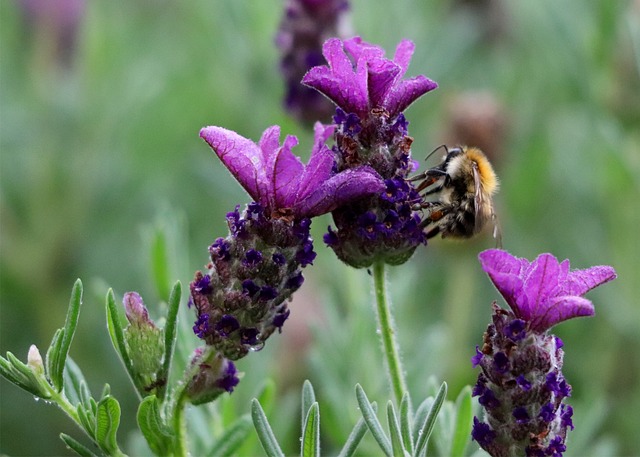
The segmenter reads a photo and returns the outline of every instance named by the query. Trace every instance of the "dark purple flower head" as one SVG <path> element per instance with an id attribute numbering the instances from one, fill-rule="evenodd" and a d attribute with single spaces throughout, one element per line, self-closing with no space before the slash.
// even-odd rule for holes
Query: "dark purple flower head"
<path id="1" fill-rule="evenodd" d="M 479 255 L 482 266 L 512 309 L 506 310 L 493 304 L 492 322 L 485 333 L 481 352 L 477 349 L 471 362 L 482 369 L 473 393 L 484 408 L 486 424 L 496 435 L 490 443 L 477 440 L 482 448 L 492 455 L 561 456 L 565 449 L 564 441 L 568 430 L 573 428 L 571 407 L 562 402 L 571 395 L 571 387 L 562 375 L 563 357 L 562 341 L 546 331 L 553 325 L 569 318 L 593 314 L 593 305 L 581 296 L 591 289 L 616 277 L 612 267 L 594 267 L 586 270 L 570 271 L 568 260 L 560 263 L 550 254 L 542 254 L 533 262 L 516 258 L 502 250 L 488 250 Z"/>
<path id="2" fill-rule="evenodd" d="M 283 144 L 279 143 L 280 129 L 277 125 L 266 129 L 258 144 L 222 127 L 204 127 L 199 134 L 212 148 L 226 167 L 254 200 L 262 205 L 271 217 L 279 217 L 291 216 L 295 219 L 317 216 L 331 211 L 341 205 L 362 197 L 381 192 L 385 187 L 378 174 L 366 166 L 333 175 L 334 155 L 324 143 L 332 135 L 334 126 L 315 125 L 315 141 L 309 162 L 306 166 L 290 151 L 298 142 L 295 136 L 287 136 Z"/>
<path id="3" fill-rule="evenodd" d="M 371 110 L 377 108 L 384 109 L 390 118 L 394 118 L 419 97 L 437 87 L 436 83 L 422 75 L 405 80 L 403 79 L 414 51 L 414 44 L 408 40 L 401 41 L 392 60 L 386 59 L 382 48 L 363 41 L 359 36 L 344 41 L 334 38 L 327 40 L 323 46 L 323 54 L 329 66 L 314 67 L 306 74 L 302 82 L 324 94 L 346 113 L 355 113 L 362 119 L 368 117 Z"/>
<path id="4" fill-rule="evenodd" d="M 315 90 L 301 84 L 301 80 L 309 69 L 323 63 L 322 44 L 329 37 L 349 35 L 349 19 L 347 14 L 349 7 L 347 0 L 286 0 L 285 10 L 276 39 L 276 44 L 281 52 L 281 72 L 286 83 L 285 107 L 289 113 L 303 123 L 311 125 L 316 121 L 328 121 L 334 110 L 332 103 Z"/>
<path id="5" fill-rule="evenodd" d="M 541 254 L 532 262 L 513 256 L 504 250 L 492 249 L 478 254 L 483 268 L 517 317 L 527 322 L 530 330 L 541 333 L 562 321 L 581 316 L 590 316 L 594 314 L 593 304 L 582 296 L 590 290 L 616 278 L 615 270 L 609 266 L 597 266 L 582 270 L 571 271 L 568 259 L 560 263 L 552 254 Z"/>

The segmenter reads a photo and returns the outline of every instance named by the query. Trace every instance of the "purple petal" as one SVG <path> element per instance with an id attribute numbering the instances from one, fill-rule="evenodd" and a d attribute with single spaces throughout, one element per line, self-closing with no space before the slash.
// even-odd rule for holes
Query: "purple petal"
<path id="1" fill-rule="evenodd" d="M 582 270 L 576 270 L 569 273 L 566 281 L 563 285 L 562 290 L 563 294 L 570 295 L 581 296 L 596 287 L 612 280 L 617 277 L 616 273 L 613 267 L 607 266 L 596 266 Z"/>
<path id="2" fill-rule="evenodd" d="M 401 69 L 400 77 L 402 77 L 406 72 L 408 68 L 409 64 L 414 52 L 415 46 L 413 42 L 409 40 L 403 39 L 397 46 L 393 60 Z"/>
<path id="3" fill-rule="evenodd" d="M 361 167 L 357 169 L 350 169 L 337 174 L 325 181 L 316 188 L 305 198 L 297 202 L 293 212 L 300 217 L 313 217 L 330 212 L 340 206 L 365 196 L 382 192 L 386 188 L 382 179 L 377 173 L 368 167 Z"/>
<path id="4" fill-rule="evenodd" d="M 273 170 L 271 175 L 267 172 L 273 187 L 271 193 L 274 200 L 271 209 L 282 208 L 292 207 L 295 201 L 304 167 L 300 159 L 293 154 L 291 149 L 299 143 L 296 137 L 288 135 L 285 139 L 283 146 L 276 151 Z"/>
<path id="5" fill-rule="evenodd" d="M 585 298 L 574 296 L 564 296 L 560 297 L 554 297 L 549 300 L 543 309 L 538 309 L 535 316 L 531 321 L 530 328 L 533 330 L 541 333 L 560 322 L 576 317 L 587 316 L 591 316 L 595 313 L 593 303 Z"/>
<path id="6" fill-rule="evenodd" d="M 355 113 L 361 115 L 367 112 L 368 106 L 367 75 L 367 69 L 365 63 L 359 61 L 355 71 L 352 63 L 344 52 L 341 40 L 333 38 L 326 41 L 323 47 L 323 54 L 330 66 L 320 66 L 311 68 L 302 79 L 302 83 L 319 91 L 348 113 Z"/>
<path id="7" fill-rule="evenodd" d="M 400 67 L 388 60 L 369 62 L 369 98 L 371 107 L 383 107 L 388 94 L 392 88 L 398 76 L 401 72 Z"/>
<path id="8" fill-rule="evenodd" d="M 526 259 L 518 258 L 503 250 L 497 249 L 491 249 L 481 252 L 478 256 L 484 271 L 488 273 L 491 271 L 503 273 L 508 273 L 517 275 L 521 275 L 530 264 Z"/>
<path id="9" fill-rule="evenodd" d="M 546 302 L 557 294 L 558 290 L 558 278 L 561 272 L 560 265 L 555 257 L 547 253 L 539 255 L 531 264 L 525 273 L 524 284 L 524 292 L 526 299 L 520 302 L 521 307 L 527 307 L 527 314 L 531 315 L 538 314 L 540 308 L 544 308 Z"/>
<path id="10" fill-rule="evenodd" d="M 211 147 L 226 167 L 253 199 L 263 204 L 268 203 L 260 198 L 266 196 L 266 189 L 267 183 L 264 168 L 263 156 L 259 146 L 233 131 L 218 127 L 211 126 L 201 129 L 200 135 Z"/>
<path id="11" fill-rule="evenodd" d="M 437 88 L 437 83 L 422 75 L 400 82 L 388 93 L 383 107 L 390 113 L 390 117 L 393 117 L 404 110 L 418 98 L 428 92 Z"/>
<path id="12" fill-rule="evenodd" d="M 315 139 L 309 162 L 304 171 L 301 178 L 296 200 L 300 201 L 305 199 L 317 187 L 331 176 L 334 160 L 334 154 L 325 144 L 326 140 L 332 135 L 335 129 L 334 125 L 325 126 L 318 122 L 314 125 Z"/>

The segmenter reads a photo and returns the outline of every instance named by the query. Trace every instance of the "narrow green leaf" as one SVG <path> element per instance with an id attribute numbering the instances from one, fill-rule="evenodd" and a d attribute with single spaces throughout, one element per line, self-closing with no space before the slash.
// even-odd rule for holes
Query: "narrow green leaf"
<path id="1" fill-rule="evenodd" d="M 316 457 L 320 456 L 320 419 L 319 406 L 317 402 L 314 402 L 309 409 L 306 418 L 302 433 L 301 457 Z"/>
<path id="2" fill-rule="evenodd" d="M 120 420 L 120 405 L 114 397 L 108 396 L 100 400 L 96 416 L 96 430 L 95 435 L 97 443 L 102 450 L 109 454 L 113 454 L 119 451 L 116 435 Z"/>
<path id="3" fill-rule="evenodd" d="M 15 385 L 36 396 L 45 399 L 50 398 L 50 393 L 46 391 L 46 387 L 42 385 L 36 374 L 34 374 L 30 367 L 22 362 L 10 352 L 7 352 L 7 359 L 0 357 L 0 374 Z M 46 382 L 43 378 L 42 383 Z"/>
<path id="4" fill-rule="evenodd" d="M 57 342 L 58 331 L 55 335 L 50 348 L 54 348 L 55 353 L 53 354 L 52 363 L 48 366 L 49 370 L 47 374 L 53 386 L 59 393 L 62 389 L 63 385 L 63 373 L 70 346 L 76 330 L 82 301 L 83 288 L 81 280 L 77 279 L 73 287 L 64 326 L 64 330 L 59 336 L 61 340 Z M 49 354 L 48 350 L 47 359 Z"/>
<path id="5" fill-rule="evenodd" d="M 64 393 L 67 398 L 74 406 L 81 402 L 83 398 L 88 398 L 90 396 L 84 376 L 81 370 L 71 357 L 67 357 L 66 368 L 64 372 Z"/>
<path id="6" fill-rule="evenodd" d="M 312 404 L 316 402 L 315 392 L 311 383 L 309 380 L 305 380 L 303 384 L 302 390 L 301 407 L 301 418 L 302 428 L 304 428 L 306 421 L 306 417 Z"/>
<path id="7" fill-rule="evenodd" d="M 249 414 L 245 414 L 239 418 L 231 425 L 225 428 L 223 435 L 219 437 L 214 446 L 207 455 L 210 457 L 224 457 L 233 456 L 248 436 L 252 428 L 252 422 Z"/>
<path id="8" fill-rule="evenodd" d="M 76 410 L 79 420 L 79 422 L 88 435 L 95 440 L 95 416 L 90 409 L 85 407 L 83 403 L 76 404 Z"/>
<path id="9" fill-rule="evenodd" d="M 285 457 L 269 424 L 266 416 L 259 402 L 254 398 L 251 402 L 251 413 L 253 424 L 263 448 L 268 457 Z"/>
<path id="10" fill-rule="evenodd" d="M 112 289 L 109 289 L 106 299 L 107 321 L 108 330 L 113 345 L 116 351 L 119 355 L 131 380 L 138 390 L 135 380 L 135 372 L 133 368 L 133 364 L 129 355 L 125 341 L 122 323 L 115 300 L 114 294 Z"/>
<path id="11" fill-rule="evenodd" d="M 402 440 L 402 436 L 397 418 L 393 404 L 390 400 L 387 405 L 387 419 L 390 432 L 392 449 L 393 455 L 396 457 L 402 457 L 405 455 L 405 451 Z"/>
<path id="12" fill-rule="evenodd" d="M 446 397 L 447 389 L 447 384 L 443 382 L 431 408 L 426 418 L 424 425 L 420 428 L 419 437 L 416 444 L 416 455 L 426 455 L 427 444 L 441 407 Z"/>
<path id="13" fill-rule="evenodd" d="M 89 449 L 80 443 L 70 436 L 63 433 L 61 433 L 60 436 L 61 439 L 69 449 L 75 452 L 80 456 L 85 457 L 97 457 L 97 454 L 94 453 Z"/>
<path id="14" fill-rule="evenodd" d="M 391 443 L 385 434 L 372 406 L 360 384 L 356 384 L 356 393 L 357 401 L 364 419 L 371 433 L 383 451 L 385 455 L 390 457 L 393 455 Z"/>
<path id="15" fill-rule="evenodd" d="M 51 379 L 51 384 L 55 387 L 52 380 L 52 373 L 55 373 L 57 369 L 59 357 L 61 356 L 61 350 L 64 340 L 64 336 L 65 328 L 58 328 L 55 332 L 51 342 L 45 356 L 45 363 L 47 376 L 50 381 Z"/>
<path id="16" fill-rule="evenodd" d="M 151 395 L 144 398 L 138 407 L 137 418 L 138 425 L 150 448 L 156 455 L 169 455 L 171 448 L 173 435 L 170 429 L 164 422 L 161 413 L 159 401 L 155 395 Z"/>
<path id="17" fill-rule="evenodd" d="M 410 398 L 408 392 L 405 392 L 402 399 L 400 407 L 400 426 L 404 447 L 408 452 L 409 454 L 413 455 L 413 441 L 410 417 L 411 403 Z"/>
<path id="18" fill-rule="evenodd" d="M 368 429 L 367 425 L 363 418 L 361 417 L 356 424 L 353 429 L 343 447 L 338 457 L 351 457 L 355 452 L 360 442 L 366 433 Z M 374 403 L 373 407 L 375 412 L 376 408 Z"/>
<path id="19" fill-rule="evenodd" d="M 414 443 L 418 441 L 420 431 L 426 420 L 428 414 L 434 401 L 434 397 L 427 397 L 420 405 L 414 416 L 412 431 L 413 439 Z"/>
<path id="20" fill-rule="evenodd" d="M 177 330 L 177 318 L 180 304 L 181 294 L 181 283 L 177 280 L 171 292 L 168 303 L 168 311 L 166 321 L 164 328 L 164 343 L 165 351 L 161 370 L 158 374 L 157 379 L 165 381 L 157 390 L 158 398 L 163 399 L 165 394 L 176 340 Z"/>
<path id="21" fill-rule="evenodd" d="M 169 266 L 167 250 L 167 244 L 164 232 L 158 229 L 153 235 L 153 238 L 151 242 L 151 263 L 152 275 L 158 296 L 166 298 L 170 288 L 169 285 L 170 281 Z"/>
<path id="22" fill-rule="evenodd" d="M 472 411 L 471 388 L 467 385 L 460 393 L 456 401 L 456 412 L 455 427 L 451 444 L 451 451 L 450 455 L 461 456 L 465 454 L 466 448 L 469 442 L 472 427 L 473 413 Z"/>

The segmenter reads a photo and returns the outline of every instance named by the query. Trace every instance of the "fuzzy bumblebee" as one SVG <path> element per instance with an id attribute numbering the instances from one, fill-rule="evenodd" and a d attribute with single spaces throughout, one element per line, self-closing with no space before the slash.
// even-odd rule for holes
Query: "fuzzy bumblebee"
<path id="1" fill-rule="evenodd" d="M 447 153 L 440 164 L 410 179 L 412 181 L 421 181 L 417 187 L 421 197 L 418 207 L 427 210 L 427 215 L 422 222 L 427 238 L 432 238 L 439 234 L 444 238 L 469 238 L 479 233 L 489 221 L 494 221 L 494 236 L 499 242 L 499 238 L 492 198 L 498 188 L 498 180 L 491 164 L 483 152 L 477 148 L 461 146 L 450 149 L 443 145 L 434 151 L 444 148 Z M 438 200 L 426 200 L 430 195 L 438 195 Z"/>

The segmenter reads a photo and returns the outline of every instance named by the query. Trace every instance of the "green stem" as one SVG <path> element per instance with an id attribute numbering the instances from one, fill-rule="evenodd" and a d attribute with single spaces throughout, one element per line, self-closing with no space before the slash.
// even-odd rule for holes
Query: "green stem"
<path id="1" fill-rule="evenodd" d="M 376 301 L 378 322 L 383 345 L 383 350 L 387 361 L 387 365 L 389 372 L 389 376 L 396 404 L 400 405 L 404 393 L 407 389 L 401 364 L 398 346 L 395 336 L 394 324 L 386 294 L 385 269 L 385 263 L 376 261 L 373 265 L 373 277 Z"/>
<path id="2" fill-rule="evenodd" d="M 186 457 L 188 453 L 186 434 L 186 424 L 185 420 L 186 416 L 186 405 L 187 401 L 186 392 L 186 384 L 176 392 L 176 397 L 172 417 L 173 429 L 175 438 L 173 455 L 177 457 Z"/>

